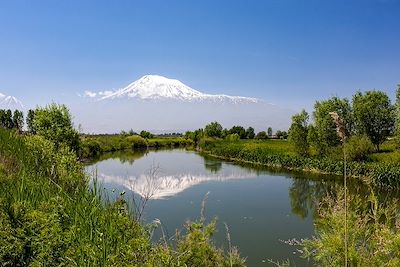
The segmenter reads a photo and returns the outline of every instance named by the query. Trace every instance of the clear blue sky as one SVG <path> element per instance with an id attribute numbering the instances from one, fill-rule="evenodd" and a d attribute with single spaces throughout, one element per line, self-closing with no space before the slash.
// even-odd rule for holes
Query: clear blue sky
<path id="1" fill-rule="evenodd" d="M 333 95 L 350 96 L 357 89 L 364 90 L 374 88 L 384 90 L 393 98 L 396 86 L 400 81 L 400 1 L 392 0 L 335 0 L 293 1 L 285 0 L 245 1 L 221 0 L 199 1 L 36 1 L 14 1 L 0 0 L 0 92 L 18 97 L 27 104 L 44 103 L 54 100 L 64 102 L 73 101 L 77 93 L 87 90 L 103 90 L 121 87 L 146 74 L 157 74 L 178 79 L 196 89 L 209 93 L 220 93 L 258 97 L 281 106 L 296 109 L 303 107 L 311 107 L 315 99 L 322 99 Z"/>

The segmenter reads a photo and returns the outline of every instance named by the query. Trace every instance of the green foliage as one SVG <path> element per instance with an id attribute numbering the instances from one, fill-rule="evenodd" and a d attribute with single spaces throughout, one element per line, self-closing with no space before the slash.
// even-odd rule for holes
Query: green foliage
<path id="1" fill-rule="evenodd" d="M 249 139 L 254 139 L 255 135 L 254 128 L 250 127 L 248 129 L 247 127 L 246 134 L 246 138 Z"/>
<path id="2" fill-rule="evenodd" d="M 147 148 L 172 147 L 189 146 L 193 145 L 193 140 L 182 137 L 164 137 L 148 139 L 144 139 L 143 137 L 136 135 L 102 135 L 90 136 L 86 135 L 81 138 L 82 157 L 87 158 L 98 156 L 105 152 L 111 152 L 123 150 L 127 150 L 143 148 Z"/>
<path id="3" fill-rule="evenodd" d="M 398 231 L 399 217 L 396 207 L 400 204 L 395 201 L 389 205 L 385 205 L 377 200 L 374 194 L 363 195 L 363 196 L 356 195 L 349 201 L 349 208 L 347 217 L 348 241 L 348 266 L 399 266 L 400 262 L 400 232 Z M 319 215 L 316 221 L 316 236 L 312 239 L 305 240 L 302 245 L 303 256 L 308 258 L 312 257 L 317 266 L 344 266 L 345 215 L 343 193 L 339 193 L 339 198 L 328 197 L 319 205 Z"/>
<path id="4" fill-rule="evenodd" d="M 268 137 L 272 137 L 273 132 L 271 127 L 268 127 L 267 131 Z"/>
<path id="5" fill-rule="evenodd" d="M 178 237 L 177 248 L 177 252 L 181 255 L 178 260 L 185 262 L 186 266 L 198 266 L 211 267 L 216 266 L 225 267 L 235 267 L 244 266 L 244 260 L 241 258 L 236 249 L 231 248 L 228 253 L 228 257 L 225 257 L 223 250 L 218 249 L 210 242 L 211 238 L 215 232 L 216 226 L 216 220 L 214 219 L 210 224 L 206 225 L 203 218 L 196 222 L 189 222 L 185 224 L 186 233 L 183 238 Z"/>
<path id="6" fill-rule="evenodd" d="M 150 139 L 154 137 L 155 136 L 151 133 L 147 131 L 143 130 L 140 132 L 140 136 L 143 138 Z"/>
<path id="7" fill-rule="evenodd" d="M 259 140 L 265 139 L 269 138 L 268 137 L 266 132 L 264 131 L 262 131 L 258 133 L 257 134 L 255 138 L 256 139 L 261 139 Z"/>
<path id="8" fill-rule="evenodd" d="M 314 117 L 315 126 L 312 130 L 308 137 L 310 143 L 312 143 L 318 154 L 322 155 L 328 152 L 330 147 L 334 147 L 340 144 L 340 141 L 337 135 L 336 130 L 336 126 L 329 112 L 336 112 L 342 118 L 346 132 L 346 135 L 349 136 L 352 130 L 353 123 L 351 106 L 348 99 L 341 99 L 337 97 L 333 97 L 329 99 L 322 101 L 317 101 L 314 106 L 313 119 Z"/>
<path id="9" fill-rule="evenodd" d="M 261 141 L 247 141 L 233 142 L 209 140 L 210 141 L 201 145 L 203 152 L 216 156 L 228 159 L 265 165 L 270 167 L 285 168 L 291 170 L 307 171 L 339 175 L 343 175 L 344 163 L 341 158 L 302 156 L 298 155 L 293 144 L 286 141 L 275 140 Z M 347 162 L 347 173 L 349 177 L 353 177 L 362 178 L 379 187 L 400 187 L 400 163 L 370 162 Z"/>
<path id="10" fill-rule="evenodd" d="M 217 137 L 217 138 L 221 137 L 223 127 L 219 123 L 215 121 L 216 122 L 212 122 L 206 125 L 204 129 L 204 134 L 209 137 Z"/>
<path id="11" fill-rule="evenodd" d="M 78 132 L 74 128 L 72 123 L 72 119 L 70 113 L 68 109 L 65 105 L 59 105 L 54 103 L 42 108 L 40 107 L 35 110 L 34 115 L 33 124 L 37 134 L 54 143 L 55 147 L 57 148 L 60 146 L 65 145 L 78 153 L 80 146 L 80 141 Z"/>
<path id="12" fill-rule="evenodd" d="M 239 135 L 235 133 L 236 134 L 230 134 L 225 137 L 225 140 L 232 142 L 240 140 L 240 136 Z"/>
<path id="13" fill-rule="evenodd" d="M 305 156 L 309 154 L 309 146 L 307 138 L 308 136 L 308 123 L 309 117 L 308 113 L 304 110 L 303 109 L 301 113 L 295 114 L 292 118 L 292 122 L 291 126 L 289 130 L 289 140 L 293 143 L 295 151 L 299 154 Z"/>
<path id="14" fill-rule="evenodd" d="M 365 93 L 357 92 L 353 97 L 353 109 L 356 128 L 358 134 L 366 134 L 379 151 L 380 144 L 393 132 L 395 120 L 394 111 L 395 111 L 394 107 L 391 103 L 389 98 L 383 91 L 369 91 Z"/>
<path id="15" fill-rule="evenodd" d="M 365 135 L 353 135 L 346 143 L 345 145 L 347 158 L 353 161 L 361 161 L 366 160 L 368 156 L 372 153 L 374 148 L 372 143 L 369 138 Z"/>
<path id="16" fill-rule="evenodd" d="M 199 129 L 197 130 L 196 130 L 192 132 L 191 131 L 187 131 L 184 136 L 186 139 L 190 139 L 191 140 L 195 143 L 198 143 L 200 139 L 204 136 L 204 132 L 203 129 Z"/>
<path id="17" fill-rule="evenodd" d="M 285 131 L 278 130 L 276 133 L 276 137 L 279 139 L 287 139 L 288 137 L 288 133 Z"/>
<path id="18" fill-rule="evenodd" d="M 12 111 L 8 109 L 9 110 L 5 110 L 1 109 L 0 112 L 0 126 L 5 129 L 13 129 L 14 127 L 14 123 L 12 115 Z"/>
<path id="19" fill-rule="evenodd" d="M 234 126 L 229 130 L 229 134 L 238 134 L 240 137 L 240 139 L 245 139 L 246 137 L 246 130 L 241 126 Z"/>
<path id="20" fill-rule="evenodd" d="M 32 134 L 36 134 L 36 130 L 33 121 L 34 123 L 34 118 L 35 114 L 34 110 L 32 110 L 30 109 L 27 114 L 26 121 L 27 128 L 28 132 Z"/>
<path id="21" fill-rule="evenodd" d="M 22 130 L 24 122 L 23 112 L 18 110 L 15 110 L 13 114 L 13 126 L 18 132 L 22 132 Z"/>
<path id="22" fill-rule="evenodd" d="M 395 136 L 398 148 L 400 148 L 400 83 L 397 87 L 396 94 L 395 112 L 395 123 L 396 131 Z"/>

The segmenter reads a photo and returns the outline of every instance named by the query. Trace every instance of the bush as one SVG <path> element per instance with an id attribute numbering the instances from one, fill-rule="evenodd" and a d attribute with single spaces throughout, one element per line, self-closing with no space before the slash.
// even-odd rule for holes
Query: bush
<path id="1" fill-rule="evenodd" d="M 235 133 L 236 134 L 230 134 L 226 136 L 225 140 L 229 141 L 231 142 L 240 140 L 240 136 L 239 135 Z"/>
<path id="2" fill-rule="evenodd" d="M 347 156 L 349 160 L 356 161 L 361 161 L 365 160 L 368 156 L 368 155 L 372 153 L 374 149 L 374 147 L 372 143 L 369 138 L 365 135 L 356 135 L 351 137 L 345 145 Z"/>
<path id="3" fill-rule="evenodd" d="M 73 127 L 71 115 L 68 109 L 65 105 L 58 105 L 54 103 L 43 108 L 37 108 L 34 113 L 34 117 L 33 122 L 37 134 L 49 140 L 54 144 L 56 148 L 63 143 L 69 147 L 76 152 L 78 152 L 80 147 L 80 141 L 78 132 Z"/>
<path id="4" fill-rule="evenodd" d="M 262 131 L 258 133 L 257 134 L 255 138 L 255 139 L 264 140 L 262 139 L 267 139 L 268 137 L 266 132 L 264 131 Z"/>
<path id="5" fill-rule="evenodd" d="M 146 140 L 142 137 L 137 135 L 132 135 L 134 136 L 130 136 L 126 137 L 127 140 L 130 144 L 131 148 L 137 148 L 146 147 L 147 145 L 147 144 Z"/>

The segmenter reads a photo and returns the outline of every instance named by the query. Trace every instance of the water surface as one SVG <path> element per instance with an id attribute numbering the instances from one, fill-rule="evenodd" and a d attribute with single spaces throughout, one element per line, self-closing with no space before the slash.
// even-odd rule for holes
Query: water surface
<path id="1" fill-rule="evenodd" d="M 215 236 L 215 241 L 219 246 L 228 247 L 224 222 L 228 225 L 233 245 L 238 246 L 242 256 L 246 257 L 248 266 L 271 266 L 268 260 L 280 261 L 288 259 L 298 266 L 312 266 L 307 260 L 300 259 L 296 247 L 285 244 L 283 240 L 310 238 L 314 231 L 315 200 L 342 186 L 340 180 L 327 176 L 278 172 L 265 169 L 239 165 L 204 156 L 192 151 L 176 150 L 142 151 L 108 154 L 96 162 L 91 162 L 87 168 L 89 172 L 97 171 L 98 180 L 107 191 L 112 199 L 119 196 L 121 192 L 126 192 L 124 198 L 128 198 L 152 195 L 152 199 L 147 204 L 143 217 L 147 223 L 159 218 L 167 236 L 173 238 L 176 229 L 182 229 L 185 221 L 199 218 L 202 200 L 208 194 L 205 212 L 208 220 L 216 216 L 218 220 L 218 231 Z M 161 238 L 161 228 L 155 231 L 154 239 Z"/>

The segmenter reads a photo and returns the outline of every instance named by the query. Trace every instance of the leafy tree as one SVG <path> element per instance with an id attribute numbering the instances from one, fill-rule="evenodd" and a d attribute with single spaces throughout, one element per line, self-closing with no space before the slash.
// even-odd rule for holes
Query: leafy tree
<path id="1" fill-rule="evenodd" d="M 6 114 L 5 110 L 1 109 L 0 110 L 0 127 L 5 128 L 6 128 L 5 117 L 6 119 Z"/>
<path id="2" fill-rule="evenodd" d="M 340 141 L 337 135 L 336 130 L 336 126 L 329 113 L 332 112 L 337 112 L 344 122 L 347 136 L 349 136 L 351 132 L 353 122 L 351 106 L 348 99 L 341 99 L 337 97 L 333 97 L 329 99 L 322 101 L 317 101 L 314 106 L 314 110 L 313 114 L 315 125 L 310 134 L 308 135 L 309 139 L 308 141 L 314 146 L 318 154 L 326 154 L 329 148 L 334 147 L 340 144 Z"/>
<path id="3" fill-rule="evenodd" d="M 130 129 L 128 133 L 128 135 L 132 136 L 133 135 L 137 135 L 137 133 L 132 130 L 134 129 Z"/>
<path id="4" fill-rule="evenodd" d="M 246 134 L 246 138 L 249 139 L 254 139 L 255 135 L 254 128 L 250 127 L 248 129 L 247 127 Z"/>
<path id="5" fill-rule="evenodd" d="M 239 135 L 241 139 L 245 139 L 246 137 L 246 130 L 241 126 L 233 126 L 229 131 L 230 134 L 235 134 L 235 133 Z"/>
<path id="6" fill-rule="evenodd" d="M 270 127 L 268 127 L 267 132 L 268 136 L 271 137 L 272 135 L 272 128 Z"/>
<path id="7" fill-rule="evenodd" d="M 31 109 L 30 109 L 27 114 L 26 121 L 27 128 L 28 132 L 32 134 L 36 134 L 36 130 L 34 126 L 34 123 L 33 123 L 35 115 L 35 111 Z"/>
<path id="8" fill-rule="evenodd" d="M 226 138 L 229 134 L 229 130 L 225 128 L 224 128 L 221 133 L 221 138 Z"/>
<path id="9" fill-rule="evenodd" d="M 78 132 L 73 127 L 71 115 L 68 109 L 65 105 L 59 105 L 54 103 L 44 107 L 40 107 L 35 110 L 34 114 L 33 125 L 35 130 L 36 128 L 37 135 L 42 136 L 46 139 L 52 141 L 56 149 L 57 149 L 63 144 L 67 146 L 76 152 L 78 152 L 80 147 L 80 141 Z"/>
<path id="10" fill-rule="evenodd" d="M 205 126 L 204 132 L 206 136 L 213 137 L 221 137 L 223 128 L 222 127 L 219 123 L 215 121 L 216 122 L 212 122 Z"/>
<path id="11" fill-rule="evenodd" d="M 12 112 L 10 109 L 9 109 L 4 112 L 3 127 L 7 129 L 11 129 L 10 130 L 14 128 L 14 124 Z"/>
<path id="12" fill-rule="evenodd" d="M 264 140 L 262 139 L 267 139 L 268 137 L 266 132 L 264 131 L 262 131 L 258 133 L 257 134 L 255 138 L 257 139 Z"/>
<path id="13" fill-rule="evenodd" d="M 353 107 L 355 122 L 357 133 L 361 135 L 364 134 L 368 136 L 379 152 L 380 144 L 385 141 L 386 137 L 393 132 L 395 124 L 395 109 L 386 93 L 374 90 L 363 93 L 357 92 L 353 97 Z"/>
<path id="14" fill-rule="evenodd" d="M 396 102 L 395 106 L 396 110 L 395 112 L 397 113 L 395 115 L 396 119 L 396 138 L 397 144 L 400 148 L 400 84 L 399 84 L 396 91 Z"/>
<path id="15" fill-rule="evenodd" d="M 300 113 L 296 114 L 292 117 L 292 123 L 289 132 L 289 138 L 290 140 L 293 144 L 296 152 L 301 155 L 308 155 L 309 153 L 309 145 L 307 140 L 308 134 L 308 124 L 309 116 L 307 112 L 303 109 Z"/>
<path id="16" fill-rule="evenodd" d="M 139 135 L 143 138 L 150 139 L 154 137 L 155 136 L 151 133 L 147 131 L 143 130 L 142 130 Z"/>
<path id="17" fill-rule="evenodd" d="M 286 131 L 284 131 L 278 130 L 276 133 L 276 137 L 279 139 L 287 139 L 288 135 Z"/>
<path id="18" fill-rule="evenodd" d="M 13 114 L 13 127 L 19 131 L 20 132 L 22 132 L 22 130 L 24 122 L 23 112 L 18 110 L 15 110 Z"/>

